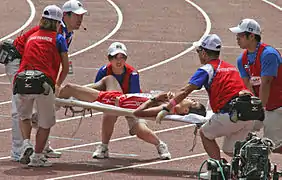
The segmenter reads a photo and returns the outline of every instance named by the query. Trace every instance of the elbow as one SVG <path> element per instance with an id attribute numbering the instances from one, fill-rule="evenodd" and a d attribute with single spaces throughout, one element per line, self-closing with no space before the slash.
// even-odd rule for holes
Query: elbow
<path id="1" fill-rule="evenodd" d="M 142 117 L 142 112 L 139 110 L 135 110 L 133 113 L 134 116 L 138 117 Z"/>

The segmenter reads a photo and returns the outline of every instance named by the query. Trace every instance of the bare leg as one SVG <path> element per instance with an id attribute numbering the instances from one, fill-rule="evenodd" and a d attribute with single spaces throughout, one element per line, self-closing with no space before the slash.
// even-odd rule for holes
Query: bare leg
<path id="1" fill-rule="evenodd" d="M 117 116 L 110 115 L 106 114 L 103 115 L 102 128 L 102 143 L 104 144 L 108 144 L 114 130 L 114 126 L 116 121 L 117 121 Z M 110 90 L 121 91 L 122 93 L 122 89 L 121 89 L 119 84 L 115 77 L 111 76 L 105 76 L 101 81 L 104 85 L 106 87 L 106 91 L 112 91 Z"/>
<path id="2" fill-rule="evenodd" d="M 22 134 L 22 136 L 24 140 L 26 139 L 30 139 L 32 126 L 31 125 L 31 121 L 28 119 L 24 119 L 26 120 L 20 120 L 20 127 Z"/>
<path id="3" fill-rule="evenodd" d="M 117 120 L 117 116 L 109 115 L 107 114 L 103 114 L 102 129 L 102 143 L 104 144 L 108 144 L 111 138 L 114 128 L 115 123 Z"/>
<path id="4" fill-rule="evenodd" d="M 87 87 L 79 86 L 81 85 L 72 84 L 68 83 L 70 84 L 66 84 L 60 91 L 58 97 L 61 98 L 68 98 L 73 97 L 79 100 L 89 102 L 94 102 L 98 97 L 100 91 Z"/>
<path id="5" fill-rule="evenodd" d="M 35 152 L 36 153 L 42 153 L 43 150 L 46 144 L 47 140 L 49 136 L 50 130 L 50 128 L 46 129 L 39 127 L 37 131 L 36 137 Z"/>
<path id="6" fill-rule="evenodd" d="M 153 131 L 147 127 L 147 125 L 143 123 L 137 123 L 133 128 L 132 130 L 134 134 L 136 134 L 138 138 L 139 138 L 151 144 L 154 144 L 156 146 L 160 144 L 160 140 L 159 139 Z"/>
<path id="7" fill-rule="evenodd" d="M 205 150 L 210 157 L 217 160 L 220 160 L 220 151 L 219 147 L 216 142 L 215 140 L 211 140 L 205 137 L 201 129 L 200 130 L 200 135 L 202 140 L 202 144 L 203 144 Z"/>

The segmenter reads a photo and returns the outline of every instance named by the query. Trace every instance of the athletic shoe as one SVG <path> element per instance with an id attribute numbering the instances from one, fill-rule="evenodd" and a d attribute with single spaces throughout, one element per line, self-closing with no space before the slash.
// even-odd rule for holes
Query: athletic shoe
<path id="1" fill-rule="evenodd" d="M 33 153 L 34 151 L 33 146 L 30 141 L 31 140 L 27 139 L 23 141 L 23 144 L 21 148 L 21 154 L 19 160 L 20 163 L 24 164 L 28 164 L 30 161 L 30 157 Z"/>
<path id="2" fill-rule="evenodd" d="M 101 144 L 97 146 L 95 151 L 92 156 L 93 158 L 100 159 L 108 158 L 109 156 L 109 151 L 107 145 L 103 144 Z"/>
<path id="3" fill-rule="evenodd" d="M 160 143 L 160 144 L 156 146 L 157 150 L 161 160 L 167 160 L 171 159 L 171 155 L 166 144 L 163 142 Z"/>
<path id="4" fill-rule="evenodd" d="M 44 154 L 46 158 L 60 158 L 62 154 L 62 153 L 55 150 L 49 145 L 45 147 L 42 153 Z"/>
<path id="5" fill-rule="evenodd" d="M 28 166 L 35 167 L 48 167 L 52 166 L 52 162 L 51 164 L 45 157 L 44 154 L 37 154 L 33 153 L 30 158 L 30 164 L 29 162 Z"/>

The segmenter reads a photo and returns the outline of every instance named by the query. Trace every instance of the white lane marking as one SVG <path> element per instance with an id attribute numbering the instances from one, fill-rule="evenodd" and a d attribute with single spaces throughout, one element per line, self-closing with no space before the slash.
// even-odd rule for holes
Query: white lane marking
<path id="1" fill-rule="evenodd" d="M 66 147 L 55 149 L 55 150 L 59 151 L 73 149 L 84 147 L 100 144 L 102 142 L 98 141 L 100 142 L 95 142 L 91 143 L 83 144 L 72 146 Z M 194 124 L 188 124 L 188 125 L 173 127 L 174 128 L 163 129 L 161 130 L 155 131 L 153 132 L 157 134 L 160 133 L 167 132 L 180 129 L 191 127 L 193 127 L 196 125 Z M 110 142 L 114 142 L 123 140 L 135 138 L 136 136 L 136 135 L 134 136 L 127 136 L 114 139 L 111 139 Z M 5 156 L 7 157 L 0 157 L 0 160 L 3 160 L 11 158 L 10 156 Z"/>
<path id="2" fill-rule="evenodd" d="M 123 20 L 123 16 L 121 11 L 117 5 L 113 2 L 111 0 L 107 0 L 114 8 L 118 15 L 118 20 L 116 25 L 114 29 L 107 35 L 99 41 L 85 48 L 73 53 L 68 56 L 71 57 L 72 57 L 82 53 L 97 46 L 105 41 L 112 36 L 118 31 L 122 24 Z M 5 74 L 0 74 L 0 77 L 7 75 Z"/>
<path id="3" fill-rule="evenodd" d="M 264 2 L 276 8 L 281 11 L 282 11 L 282 7 L 281 7 L 274 3 L 270 1 L 266 0 L 261 0 Z"/>
<path id="4" fill-rule="evenodd" d="M 35 16 L 35 11 L 36 13 L 35 7 L 32 1 L 30 0 L 26 0 L 28 3 L 30 7 L 30 12 L 31 12 L 30 16 L 26 22 L 25 21 L 24 25 L 12 33 L 11 33 L 8 35 L 0 39 L 0 43 L 1 42 L 15 35 L 24 29 L 31 23 Z"/>
<path id="5" fill-rule="evenodd" d="M 175 158 L 168 160 L 162 161 L 158 161 L 146 163 L 144 163 L 133 165 L 122 167 L 108 169 L 97 171 L 84 173 L 76 174 L 71 175 L 63 176 L 52 178 L 44 179 L 47 180 L 54 180 L 65 179 L 77 177 L 92 175 L 97 174 L 108 172 L 120 171 L 121 170 L 129 169 L 141 167 L 160 164 L 166 163 L 183 160 L 188 159 L 196 158 L 197 157 L 205 156 L 208 154 L 204 153 L 201 153 L 197 154 L 191 155 Z"/>

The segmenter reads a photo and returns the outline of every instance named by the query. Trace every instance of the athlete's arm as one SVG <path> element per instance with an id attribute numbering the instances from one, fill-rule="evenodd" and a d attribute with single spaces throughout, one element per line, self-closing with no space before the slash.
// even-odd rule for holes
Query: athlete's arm
<path id="1" fill-rule="evenodd" d="M 134 115 L 138 117 L 155 117 L 163 108 L 164 102 L 167 102 L 168 98 L 169 98 L 170 92 L 168 93 L 161 93 L 159 94 L 155 97 L 148 100 L 144 103 L 139 106 L 134 112 Z M 162 105 L 159 105 L 160 104 Z"/>

